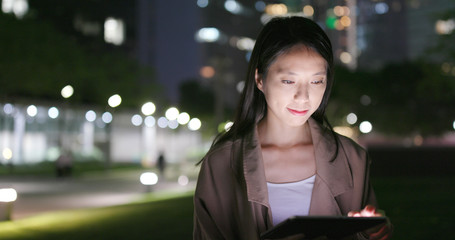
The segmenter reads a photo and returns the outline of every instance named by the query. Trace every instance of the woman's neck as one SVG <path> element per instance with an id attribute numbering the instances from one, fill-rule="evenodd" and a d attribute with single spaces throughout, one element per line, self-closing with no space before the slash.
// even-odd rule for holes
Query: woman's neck
<path id="1" fill-rule="evenodd" d="M 262 145 L 269 145 L 278 147 L 282 148 L 286 148 L 291 147 L 302 144 L 310 144 L 312 141 L 308 121 L 303 124 L 302 126 L 294 127 L 274 123 L 266 117 L 258 123 L 258 129 L 259 139 Z"/>

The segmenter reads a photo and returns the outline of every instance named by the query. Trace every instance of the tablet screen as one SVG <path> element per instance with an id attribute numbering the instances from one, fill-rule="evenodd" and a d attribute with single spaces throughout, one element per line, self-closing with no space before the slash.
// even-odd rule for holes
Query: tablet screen
<path id="1" fill-rule="evenodd" d="M 302 233 L 305 239 L 309 239 L 321 236 L 326 236 L 329 238 L 340 238 L 348 236 L 386 222 L 386 217 L 358 217 L 336 216 L 294 216 L 284 221 L 265 232 L 261 235 L 261 239 L 276 239 L 290 236 Z"/>

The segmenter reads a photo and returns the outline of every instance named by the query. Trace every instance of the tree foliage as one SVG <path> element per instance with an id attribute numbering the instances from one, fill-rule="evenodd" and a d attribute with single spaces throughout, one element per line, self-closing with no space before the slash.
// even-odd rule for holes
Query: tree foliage
<path id="1" fill-rule="evenodd" d="M 437 135 L 453 130 L 452 125 L 455 118 L 455 78 L 444 73 L 441 69 L 442 65 L 420 61 L 408 62 L 389 64 L 377 72 L 352 72 L 346 69 L 338 68 L 335 75 L 336 79 L 332 97 L 333 105 L 329 112 L 338 120 L 337 124 L 343 124 L 346 115 L 351 112 L 356 113 L 360 121 L 369 120 L 377 131 L 395 135 L 419 134 L 424 135 Z M 362 105 L 361 100 L 362 96 L 371 102 L 366 101 Z"/>
<path id="2" fill-rule="evenodd" d="M 2 31 L 0 31 L 0 95 L 3 101 L 12 101 L 16 99 L 36 99 L 54 101 L 61 100 L 60 91 L 65 85 L 71 84 L 76 91 L 70 101 L 77 103 L 105 106 L 109 97 L 114 94 L 120 94 L 124 100 L 121 106 L 134 106 L 140 103 L 144 98 L 160 96 L 160 87 L 152 81 L 153 75 L 150 69 L 142 68 L 134 61 L 129 58 L 123 53 L 115 50 L 103 53 L 90 51 L 73 38 L 56 30 L 54 26 L 48 23 L 31 19 L 18 20 L 9 15 L 0 14 L 0 21 L 2 25 Z M 142 81 L 145 77 L 149 81 Z"/>

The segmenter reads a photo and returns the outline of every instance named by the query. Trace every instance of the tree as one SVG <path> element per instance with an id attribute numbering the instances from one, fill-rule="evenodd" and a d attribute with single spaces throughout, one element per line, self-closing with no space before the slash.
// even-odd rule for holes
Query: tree
<path id="1" fill-rule="evenodd" d="M 120 94 L 124 100 L 121 107 L 136 106 L 146 97 L 153 96 L 157 98 L 161 97 L 160 91 L 161 87 L 153 82 L 147 84 L 140 81 L 142 77 L 153 78 L 151 69 L 142 68 L 133 60 L 120 51 L 102 52 L 92 52 L 69 36 L 58 32 L 51 24 L 30 19 L 18 20 L 8 15 L 0 14 L 0 20 L 2 24 L 2 31 L 0 31 L 0 81 L 1 85 L 0 94 L 4 101 L 27 98 L 53 101 L 61 100 L 60 91 L 64 85 L 71 84 L 75 89 L 75 93 L 71 100 L 72 102 L 105 106 L 108 97 L 115 93 Z"/>
<path id="2" fill-rule="evenodd" d="M 421 61 L 408 62 L 389 64 L 377 72 L 351 72 L 347 69 L 337 68 L 336 75 L 336 82 L 333 92 L 333 105 L 328 112 L 338 119 L 337 124 L 343 123 L 343 119 L 350 112 L 356 113 L 361 121 L 367 120 L 373 123 L 375 129 L 381 132 L 393 135 L 400 135 L 419 134 L 424 136 L 442 134 L 452 130 L 452 123 L 455 119 L 455 82 L 453 78 L 444 74 L 439 64 L 430 63 Z M 362 104 L 360 100 L 362 96 L 368 100 Z"/>

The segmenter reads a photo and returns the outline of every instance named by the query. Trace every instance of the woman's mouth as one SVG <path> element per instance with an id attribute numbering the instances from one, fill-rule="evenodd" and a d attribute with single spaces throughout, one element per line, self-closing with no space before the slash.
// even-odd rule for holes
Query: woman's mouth
<path id="1" fill-rule="evenodd" d="M 305 110 L 301 111 L 293 109 L 287 108 L 290 113 L 291 111 L 291 114 L 298 116 L 302 116 L 306 114 L 308 111 L 309 110 Z"/>

